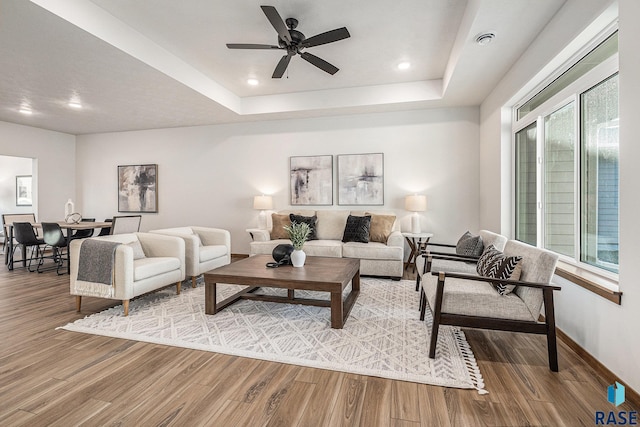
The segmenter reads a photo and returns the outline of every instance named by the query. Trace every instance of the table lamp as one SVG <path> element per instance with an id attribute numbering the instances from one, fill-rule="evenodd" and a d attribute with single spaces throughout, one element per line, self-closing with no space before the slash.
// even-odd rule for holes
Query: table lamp
<path id="1" fill-rule="evenodd" d="M 271 196 L 262 195 L 260 196 L 254 196 L 253 208 L 260 211 L 258 219 L 258 227 L 261 229 L 267 229 L 267 223 L 266 210 L 271 210 L 273 207 L 273 201 Z"/>
<path id="2" fill-rule="evenodd" d="M 426 211 L 427 207 L 426 196 L 414 194 L 405 197 L 405 206 L 406 210 L 410 211 L 415 213 L 411 217 L 411 233 L 421 233 L 420 224 L 420 219 L 418 215 L 418 212 Z"/>

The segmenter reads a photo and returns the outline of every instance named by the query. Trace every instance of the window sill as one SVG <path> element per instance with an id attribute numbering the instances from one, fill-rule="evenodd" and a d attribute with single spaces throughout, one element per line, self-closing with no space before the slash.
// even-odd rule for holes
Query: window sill
<path id="1" fill-rule="evenodd" d="M 618 281 L 598 275 L 592 272 L 564 262 L 559 261 L 556 268 L 555 274 L 580 286 L 616 304 L 621 305 L 621 300 L 622 292 L 615 290 L 618 286 Z"/>

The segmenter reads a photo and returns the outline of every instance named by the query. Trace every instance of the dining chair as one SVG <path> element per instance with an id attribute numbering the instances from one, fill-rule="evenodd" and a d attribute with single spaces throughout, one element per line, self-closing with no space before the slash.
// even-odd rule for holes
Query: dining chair
<path id="1" fill-rule="evenodd" d="M 34 259 L 38 259 L 41 254 L 41 248 L 40 246 L 45 244 L 44 240 L 37 237 L 31 222 L 13 222 L 14 237 L 16 241 L 22 248 L 23 260 L 26 260 L 28 249 L 31 248 L 31 255 L 28 260 L 27 270 L 31 272 L 36 271 L 31 269 L 31 264 Z M 13 250 L 15 251 L 15 246 Z"/>
<path id="2" fill-rule="evenodd" d="M 108 227 L 102 227 L 99 232 L 98 235 L 99 236 L 103 236 L 112 234 L 111 233 L 111 228 L 110 226 Z M 111 218 L 107 218 L 103 221 L 106 222 L 111 222 L 114 220 Z"/>
<path id="3" fill-rule="evenodd" d="M 68 247 L 67 240 L 63 233 L 59 224 L 55 223 L 43 222 L 42 225 L 44 243 L 46 245 L 44 249 L 46 250 L 47 246 L 52 248 L 53 253 L 52 258 L 54 261 L 56 268 L 56 274 L 61 275 L 60 269 L 63 265 L 66 256 L 63 256 L 63 249 Z M 42 273 L 41 267 L 44 261 L 44 251 L 42 251 L 38 265 L 37 272 Z"/>
<path id="4" fill-rule="evenodd" d="M 35 214 L 33 213 L 19 213 L 17 214 L 2 214 L 2 220 L 4 235 L 3 249 L 5 256 L 5 264 L 8 264 L 9 258 L 9 252 L 13 249 L 15 249 L 15 237 L 14 241 L 10 241 L 10 233 L 7 225 L 16 222 L 25 222 L 36 223 Z"/>
<path id="5" fill-rule="evenodd" d="M 80 238 L 86 238 L 91 237 L 94 233 L 95 229 L 87 229 L 85 230 L 78 230 L 71 236 L 75 239 Z M 95 218 L 83 218 L 82 217 L 81 222 L 95 222 Z"/>
<path id="6" fill-rule="evenodd" d="M 110 235 L 129 233 L 138 232 L 140 229 L 141 219 L 141 215 L 130 215 L 126 216 L 114 216 L 113 218 Z"/>

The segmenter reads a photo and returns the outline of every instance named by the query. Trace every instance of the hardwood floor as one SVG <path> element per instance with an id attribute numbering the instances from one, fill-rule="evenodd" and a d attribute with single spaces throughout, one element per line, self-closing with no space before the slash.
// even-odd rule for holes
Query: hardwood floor
<path id="1" fill-rule="evenodd" d="M 465 330 L 482 372 L 489 395 L 480 395 L 474 390 L 452 389 L 309 368 L 58 330 L 58 326 L 114 305 L 114 301 L 83 297 L 83 312 L 76 314 L 74 298 L 69 295 L 68 275 L 56 276 L 55 271 L 38 274 L 19 269 L 9 272 L 2 266 L 0 276 L 0 426 L 263 426 L 514 426 L 533 425 L 562 426 L 595 425 L 595 411 L 639 410 L 627 402 L 616 409 L 606 401 L 606 389 L 610 382 L 600 376 L 563 343 L 559 344 L 559 374 L 548 371 L 545 337 L 513 333 Z"/>

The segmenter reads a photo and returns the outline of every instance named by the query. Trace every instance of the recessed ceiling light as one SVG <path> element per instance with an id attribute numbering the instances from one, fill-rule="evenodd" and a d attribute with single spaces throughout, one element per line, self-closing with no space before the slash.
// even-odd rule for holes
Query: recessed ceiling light
<path id="1" fill-rule="evenodd" d="M 410 62 L 402 62 L 398 64 L 397 67 L 400 70 L 404 70 L 409 69 L 411 65 Z"/>
<path id="2" fill-rule="evenodd" d="M 21 106 L 19 110 L 19 112 L 26 115 L 30 115 L 34 113 L 33 112 L 28 106 Z"/>
<path id="3" fill-rule="evenodd" d="M 484 33 L 477 36 L 475 40 L 479 45 L 486 45 L 490 43 L 494 40 L 496 34 L 488 32 L 490 33 Z"/>
<path id="4" fill-rule="evenodd" d="M 77 109 L 82 109 L 83 107 L 81 103 L 76 101 L 70 101 L 68 104 L 69 107 Z"/>
<path id="5" fill-rule="evenodd" d="M 259 81 L 257 79 L 253 78 L 249 78 L 246 83 L 252 86 L 255 86 L 259 84 Z"/>

